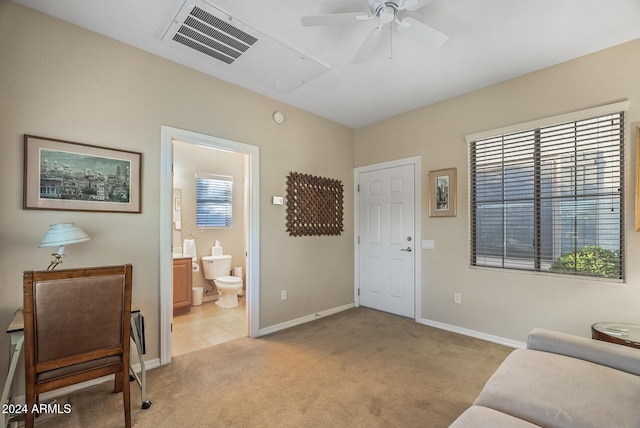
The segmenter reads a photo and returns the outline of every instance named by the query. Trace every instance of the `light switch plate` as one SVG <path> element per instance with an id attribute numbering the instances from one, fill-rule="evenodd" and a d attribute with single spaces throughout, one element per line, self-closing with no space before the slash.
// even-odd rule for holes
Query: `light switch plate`
<path id="1" fill-rule="evenodd" d="M 434 249 L 435 247 L 435 241 L 433 240 L 422 240 L 422 248 L 425 249 Z"/>
<path id="2" fill-rule="evenodd" d="M 272 199 L 272 204 L 277 205 L 283 205 L 284 203 L 284 197 L 278 196 L 273 196 Z"/>

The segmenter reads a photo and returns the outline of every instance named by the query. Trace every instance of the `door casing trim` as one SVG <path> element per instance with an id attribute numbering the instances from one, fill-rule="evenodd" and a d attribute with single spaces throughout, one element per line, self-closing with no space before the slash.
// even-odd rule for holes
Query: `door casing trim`
<path id="1" fill-rule="evenodd" d="M 228 150 L 248 155 L 247 171 L 249 180 L 246 200 L 250 213 L 249 218 L 245 220 L 248 231 L 247 246 L 247 324 L 249 337 L 256 337 L 260 335 L 259 315 L 260 289 L 259 280 L 260 240 L 259 221 L 260 217 L 259 206 L 259 147 L 183 129 L 162 125 L 161 130 L 160 207 L 160 248 L 159 252 L 160 270 L 160 365 L 171 363 L 172 297 L 172 280 L 171 217 L 173 177 L 172 164 L 173 160 L 172 141 L 176 140 Z"/>

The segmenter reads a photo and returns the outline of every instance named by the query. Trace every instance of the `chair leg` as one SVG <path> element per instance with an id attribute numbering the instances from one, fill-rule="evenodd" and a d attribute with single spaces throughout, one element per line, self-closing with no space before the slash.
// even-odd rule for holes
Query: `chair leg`
<path id="1" fill-rule="evenodd" d="M 124 383 L 122 371 L 120 372 L 115 374 L 114 385 L 114 393 L 118 393 L 123 391 L 123 381 Z"/>
<path id="2" fill-rule="evenodd" d="M 36 402 L 36 396 L 33 390 L 33 388 L 29 388 L 29 386 L 26 386 L 25 401 L 27 408 L 25 419 L 25 428 L 33 428 L 35 421 L 35 413 L 32 412 L 35 406 Z"/>
<path id="3" fill-rule="evenodd" d="M 131 416 L 130 393 L 130 382 L 125 382 L 122 386 L 123 400 L 124 405 L 125 423 L 126 428 L 131 428 Z M 129 366 L 125 365 L 123 370 L 120 374 L 120 379 L 122 379 L 126 376 L 128 376 L 128 367 Z"/>

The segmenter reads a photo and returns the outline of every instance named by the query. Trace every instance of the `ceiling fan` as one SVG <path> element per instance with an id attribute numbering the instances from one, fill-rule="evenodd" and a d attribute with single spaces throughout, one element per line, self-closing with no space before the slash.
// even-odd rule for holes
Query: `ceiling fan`
<path id="1" fill-rule="evenodd" d="M 395 23 L 398 31 L 409 35 L 425 45 L 435 48 L 441 47 L 448 39 L 447 35 L 411 17 L 400 18 L 399 14 L 404 11 L 415 11 L 431 3 L 434 0 L 367 0 L 371 12 L 363 12 L 328 14 L 301 17 L 301 21 L 304 26 L 317 26 L 339 24 L 345 24 L 374 19 L 378 19 L 378 24 L 367 37 L 360 47 L 352 61 L 354 63 L 362 62 L 370 55 L 382 36 L 384 29 L 389 25 Z"/>

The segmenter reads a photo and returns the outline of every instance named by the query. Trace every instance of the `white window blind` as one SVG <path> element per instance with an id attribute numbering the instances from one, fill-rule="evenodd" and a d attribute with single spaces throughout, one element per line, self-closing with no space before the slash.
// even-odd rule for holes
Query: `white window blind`
<path id="1" fill-rule="evenodd" d="M 196 211 L 198 227 L 230 227 L 232 223 L 232 192 L 233 182 L 231 178 L 225 178 L 219 177 L 215 178 L 203 177 L 196 177 L 196 194 L 197 204 Z"/>
<path id="2" fill-rule="evenodd" d="M 573 121 L 472 140 L 469 146 L 471 227 L 471 265 L 620 279 L 624 277 L 624 111 L 588 119 Z"/>

